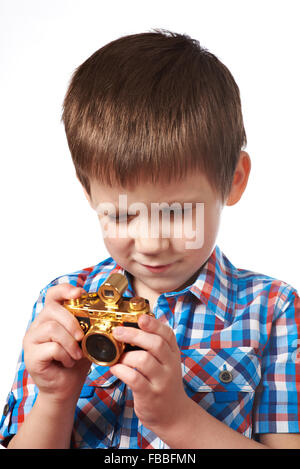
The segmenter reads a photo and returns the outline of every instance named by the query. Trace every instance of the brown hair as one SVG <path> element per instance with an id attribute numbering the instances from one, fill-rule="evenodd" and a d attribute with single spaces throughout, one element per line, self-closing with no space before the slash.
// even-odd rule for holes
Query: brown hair
<path id="1" fill-rule="evenodd" d="M 150 32 L 125 36 L 111 42 L 98 50 L 75 70 L 64 100 L 62 119 L 64 123 L 68 142 L 78 178 L 90 194 L 90 178 L 115 186 L 128 187 L 134 182 L 145 180 L 156 181 L 181 178 L 190 170 L 199 169 L 208 177 L 212 186 L 224 199 L 229 192 L 240 151 L 246 143 L 246 139 L 241 108 L 239 89 L 229 70 L 217 57 L 201 46 L 198 41 L 184 34 L 156 29 Z"/>

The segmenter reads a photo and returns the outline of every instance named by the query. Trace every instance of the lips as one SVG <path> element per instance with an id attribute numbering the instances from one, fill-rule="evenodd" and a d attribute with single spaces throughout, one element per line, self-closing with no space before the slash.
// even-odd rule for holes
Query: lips
<path id="1" fill-rule="evenodd" d="M 149 265 L 141 264 L 150 271 L 153 272 L 162 272 L 168 269 L 172 264 L 170 263 L 162 265 L 154 266 Z"/>

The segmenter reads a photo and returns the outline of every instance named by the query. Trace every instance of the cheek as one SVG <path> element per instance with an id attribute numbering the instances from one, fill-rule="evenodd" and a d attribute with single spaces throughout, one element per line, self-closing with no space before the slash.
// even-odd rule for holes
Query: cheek
<path id="1" fill-rule="evenodd" d="M 192 220 L 187 218 L 188 222 L 184 227 L 183 237 L 179 238 L 173 237 L 172 242 L 173 249 L 178 252 L 184 252 L 189 257 L 194 255 L 209 252 L 214 245 L 216 240 L 219 228 L 221 210 L 207 206 L 202 209 L 204 210 L 199 210 Z"/>
<path id="2" fill-rule="evenodd" d="M 212 210 L 207 210 L 205 213 L 204 227 L 205 243 L 207 245 L 214 244 L 215 240 L 216 240 L 219 229 L 221 215 L 221 211 L 216 210 L 210 211 Z"/>
<path id="3" fill-rule="evenodd" d="M 126 238 L 114 238 L 104 237 L 104 243 L 107 249 L 113 257 L 116 256 L 121 257 L 126 255 L 130 247 L 130 240 Z"/>

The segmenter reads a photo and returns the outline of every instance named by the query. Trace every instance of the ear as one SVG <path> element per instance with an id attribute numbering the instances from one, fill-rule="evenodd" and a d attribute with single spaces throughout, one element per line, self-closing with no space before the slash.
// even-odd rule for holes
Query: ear
<path id="1" fill-rule="evenodd" d="M 240 199 L 247 186 L 249 176 L 251 168 L 251 161 L 248 153 L 244 151 L 241 151 L 238 163 L 236 167 L 229 195 L 228 196 L 224 205 L 231 206 L 237 203 Z"/>

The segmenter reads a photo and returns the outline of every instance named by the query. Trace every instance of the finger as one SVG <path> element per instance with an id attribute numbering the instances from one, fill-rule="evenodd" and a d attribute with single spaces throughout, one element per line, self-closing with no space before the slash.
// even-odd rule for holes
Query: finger
<path id="1" fill-rule="evenodd" d="M 47 311 L 51 311 L 55 314 L 55 318 L 58 322 L 62 322 L 63 326 L 78 340 L 82 340 L 84 334 L 80 327 L 78 322 L 74 316 L 67 309 L 63 307 L 60 303 L 65 300 L 78 298 L 81 294 L 86 293 L 82 287 L 76 287 L 68 283 L 62 283 L 49 288 L 46 294 L 45 303 L 45 309 L 44 313 Z M 47 320 L 49 316 L 45 315 L 40 315 L 42 319 Z"/>
<path id="2" fill-rule="evenodd" d="M 149 315 L 144 314 L 139 317 L 138 323 L 139 327 L 143 330 L 160 336 L 168 343 L 172 351 L 177 351 L 178 347 L 175 335 L 172 329 L 169 325 L 165 324 L 162 322 Z"/>
<path id="3" fill-rule="evenodd" d="M 78 321 L 73 314 L 61 305 L 57 303 L 48 304 L 37 317 L 31 326 L 34 328 L 40 327 L 43 323 L 47 322 L 52 321 L 56 322 L 60 324 L 78 341 L 83 339 L 84 334 L 80 326 Z"/>
<path id="4" fill-rule="evenodd" d="M 161 336 L 138 329 L 130 327 L 123 327 L 118 326 L 113 330 L 113 334 L 116 339 L 123 342 L 138 346 L 139 347 L 150 352 L 161 364 L 165 363 L 169 361 L 171 357 L 170 356 L 172 352 L 169 345 Z"/>
<path id="5" fill-rule="evenodd" d="M 55 302 L 60 302 L 64 300 L 73 299 L 77 298 L 84 293 L 85 293 L 85 290 L 81 287 L 77 287 L 68 283 L 62 283 L 51 287 L 47 290 L 47 291 L 45 299 L 45 305 L 54 301 Z"/>
<path id="6" fill-rule="evenodd" d="M 48 343 L 39 344 L 36 348 L 36 353 L 38 353 L 38 358 L 37 363 L 39 362 L 41 367 L 47 367 L 52 361 L 56 361 L 62 364 L 66 368 L 70 368 L 74 366 L 75 362 L 72 358 L 61 345 L 55 342 L 46 342 Z"/>
<path id="7" fill-rule="evenodd" d="M 65 350 L 74 360 L 78 360 L 82 358 L 82 352 L 77 341 L 74 338 L 62 325 L 57 322 L 52 320 L 41 324 L 32 337 L 32 342 L 38 344 L 49 342 L 55 342 L 61 345 Z"/>
<path id="8" fill-rule="evenodd" d="M 154 384 L 154 381 L 160 381 L 164 372 L 164 368 L 156 358 L 149 353 L 144 350 L 140 350 L 138 351 L 131 351 L 123 354 L 120 359 L 118 363 L 122 364 L 135 369 L 139 371 L 148 381 Z"/>
<path id="9" fill-rule="evenodd" d="M 110 372 L 131 388 L 135 392 L 141 392 L 149 388 L 149 383 L 147 379 L 140 373 L 136 370 L 120 363 L 118 363 L 110 367 Z"/>

